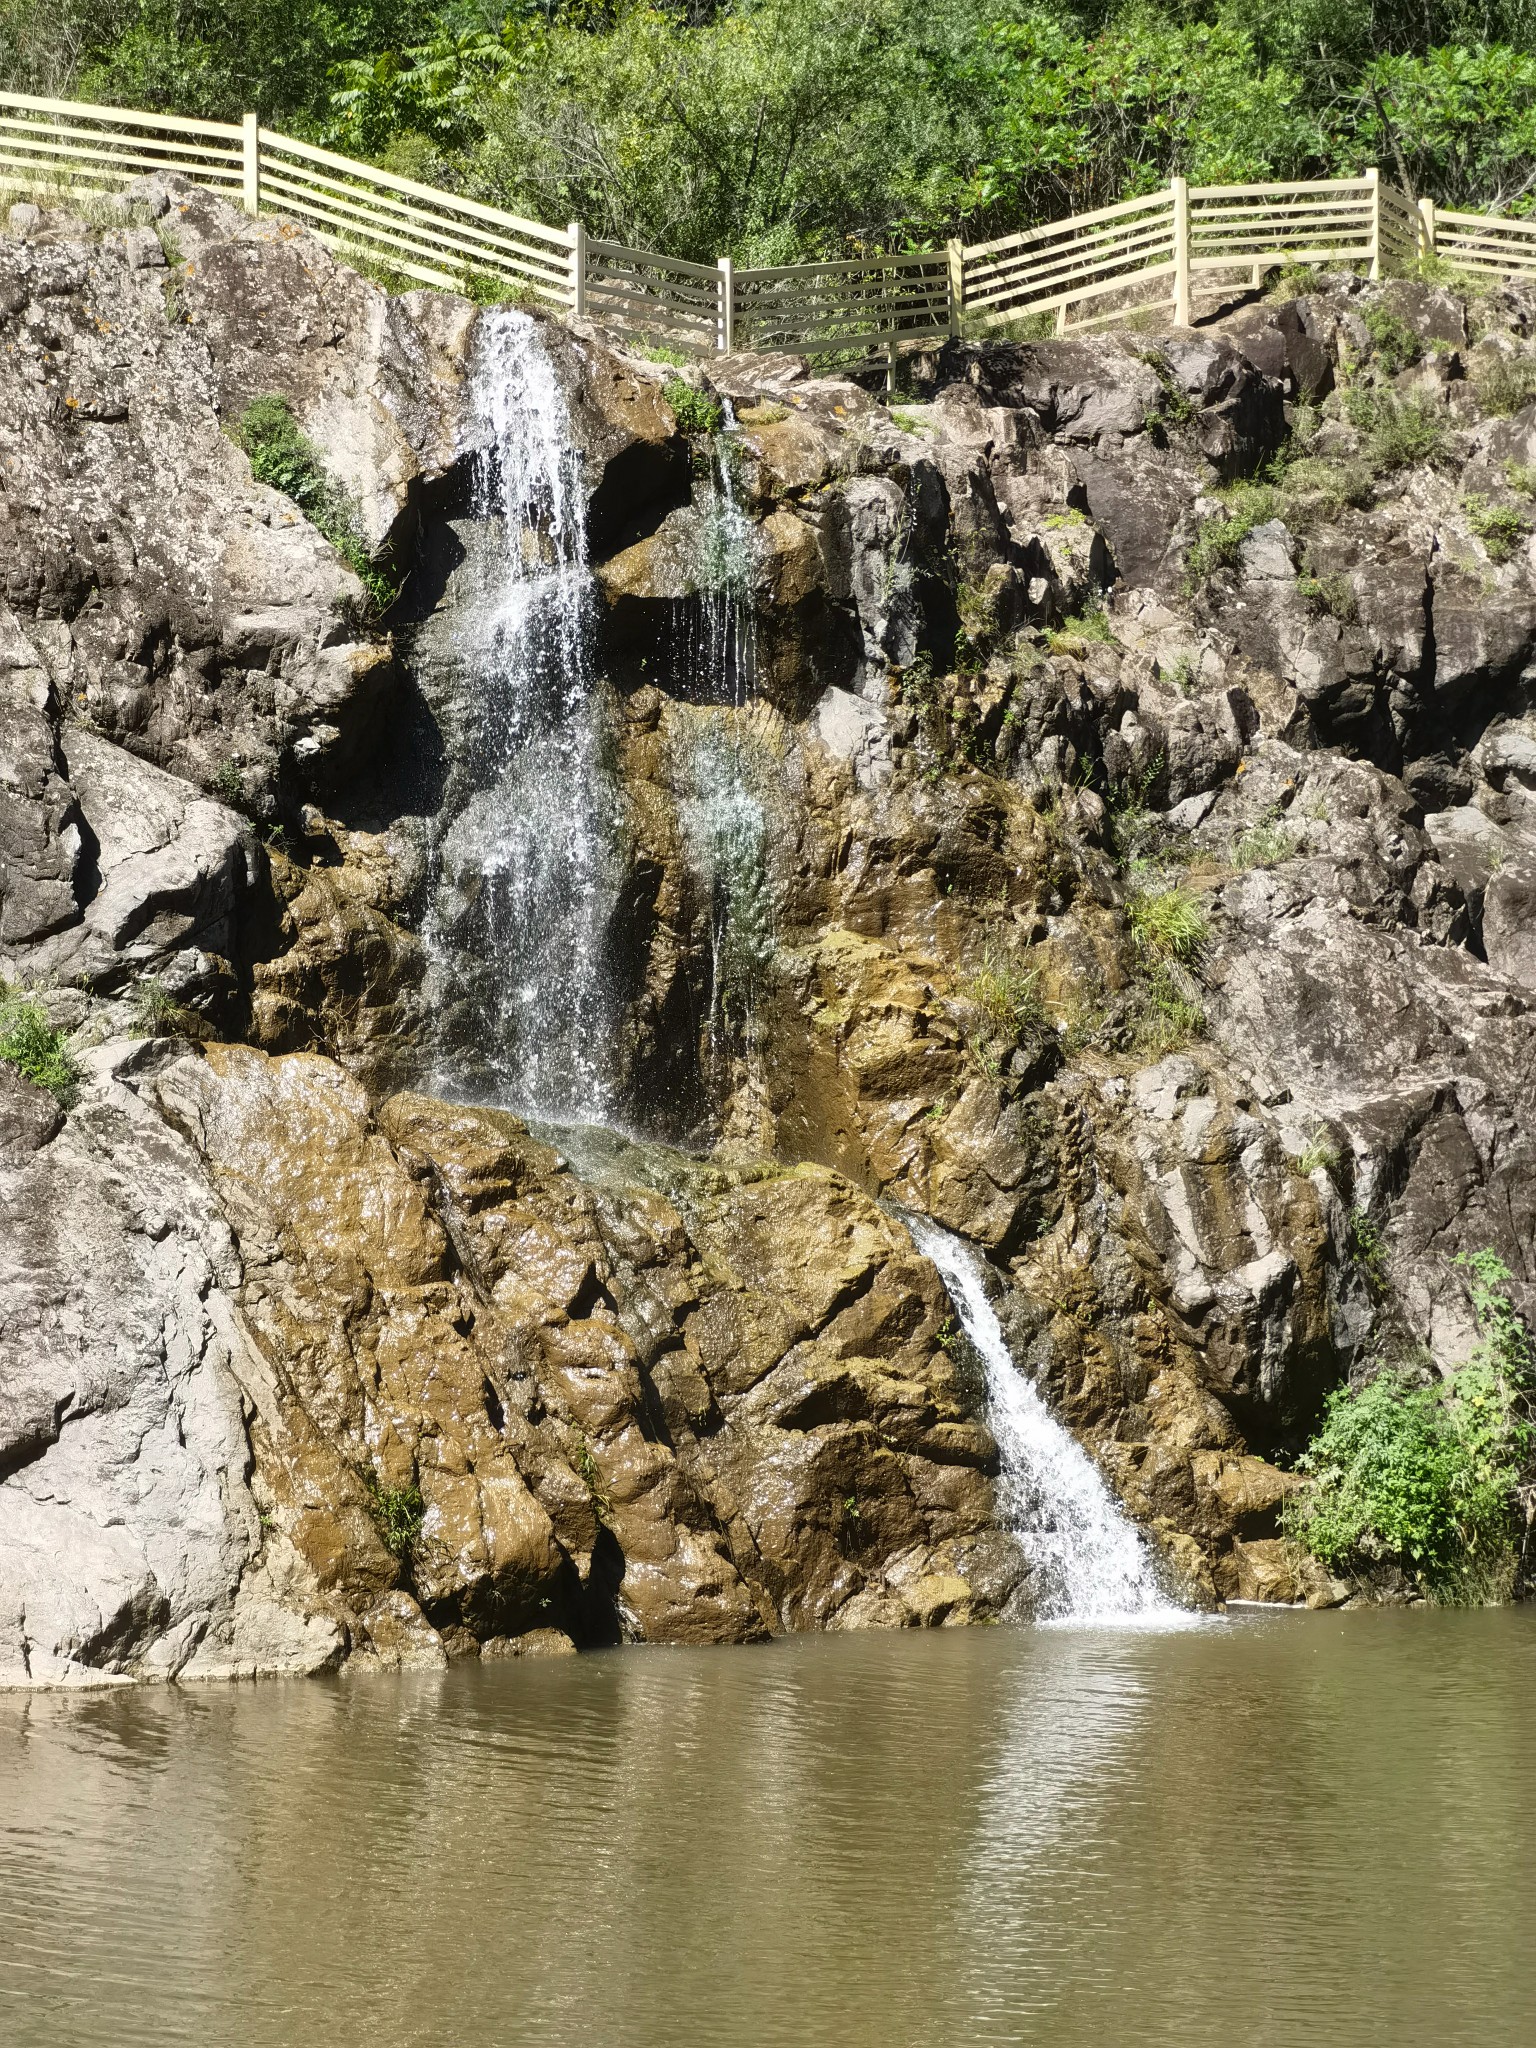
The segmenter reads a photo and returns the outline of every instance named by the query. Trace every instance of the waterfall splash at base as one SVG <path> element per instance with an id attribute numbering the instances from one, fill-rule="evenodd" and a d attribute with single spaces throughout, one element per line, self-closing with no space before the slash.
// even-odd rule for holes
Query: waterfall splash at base
<path id="1" fill-rule="evenodd" d="M 1000 1450 L 999 1499 L 1003 1521 L 1031 1561 L 1031 1593 L 1036 1620 L 1081 1625 L 1183 1626 L 1193 1619 L 1159 1590 L 1144 1540 L 1120 1510 L 1089 1455 L 1051 1411 L 1028 1377 L 1015 1366 L 995 1310 L 985 1290 L 978 1256 L 967 1244 L 928 1220 L 905 1218 L 916 1247 L 939 1270 L 986 1371 L 989 1424 Z"/>
<path id="2" fill-rule="evenodd" d="M 499 308 L 480 317 L 471 374 L 472 412 L 484 439 L 475 461 L 474 510 L 485 536 L 474 598 L 462 602 L 457 627 L 461 662 L 475 682 L 474 714 L 463 766 L 471 788 L 438 847 L 428 947 L 476 964 L 454 1034 L 471 1039 L 470 1085 L 514 1106 L 548 1116 L 602 1118 L 610 1111 L 613 1004 L 608 967 L 609 928 L 623 881 L 619 842 L 621 802 L 609 765 L 604 696 L 594 676 L 585 488 L 564 394 L 531 317 Z M 456 1050 L 451 1063 L 457 1075 L 466 1063 Z"/>

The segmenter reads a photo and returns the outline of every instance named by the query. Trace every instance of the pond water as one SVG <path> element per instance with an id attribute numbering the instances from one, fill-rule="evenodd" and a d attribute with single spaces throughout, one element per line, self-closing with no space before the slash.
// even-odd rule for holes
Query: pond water
<path id="1" fill-rule="evenodd" d="M 1536 1611 L 1245 1615 L 1181 1632 L 1007 1628 L 790 1640 L 743 1651 L 640 1650 L 390 1677 L 0 1698 L 0 2040 L 9 2048 L 188 2043 L 264 2048 L 545 2043 L 577 2048 L 962 2048 L 993 2042 L 1244 2048 L 1529 2044 L 1536 2036 L 1531 1868 L 1536 1842 Z"/>

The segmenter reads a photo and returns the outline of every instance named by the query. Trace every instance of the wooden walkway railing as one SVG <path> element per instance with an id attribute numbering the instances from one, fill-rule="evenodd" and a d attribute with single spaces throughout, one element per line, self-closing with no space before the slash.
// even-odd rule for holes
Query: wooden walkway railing
<path id="1" fill-rule="evenodd" d="M 1427 253 L 1477 273 L 1536 273 L 1536 222 L 1438 210 L 1384 182 L 1374 168 L 1358 179 L 1191 188 L 1177 176 L 1160 192 L 976 245 L 951 242 L 945 250 L 760 269 L 698 264 L 588 238 L 580 224 L 553 229 L 261 128 L 255 115 L 226 124 L 0 92 L 0 190 L 113 190 L 148 172 L 174 172 L 240 202 L 251 215 L 274 213 L 299 219 L 331 247 L 429 285 L 460 289 L 491 278 L 542 302 L 642 337 L 704 354 L 740 349 L 836 354 L 873 351 L 962 332 L 1008 331 L 1043 316 L 1062 334 L 1161 308 L 1188 325 L 1193 279 L 1201 273 L 1247 273 L 1257 285 L 1267 270 L 1286 264 L 1356 264 L 1376 277 L 1410 268 Z"/>

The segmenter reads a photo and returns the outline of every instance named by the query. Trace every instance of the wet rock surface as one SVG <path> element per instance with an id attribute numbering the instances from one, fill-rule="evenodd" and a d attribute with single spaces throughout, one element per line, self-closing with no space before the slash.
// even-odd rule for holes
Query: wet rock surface
<path id="1" fill-rule="evenodd" d="M 742 1641 L 782 1628 L 943 1625 L 1028 1610 L 1028 1572 L 1001 1522 L 983 1386 L 941 1282 L 895 1214 L 926 1215 L 981 1248 L 1013 1355 L 1079 1436 L 1187 1596 L 1330 1604 L 1346 1595 L 1281 1536 L 1293 1464 L 1329 1390 L 1386 1358 L 1448 1367 L 1475 1336 L 1457 1254 L 1490 1246 L 1532 1303 L 1531 1021 L 1536 989 L 1536 616 L 1526 294 L 1502 288 L 1476 309 L 1440 289 L 1331 279 L 1302 300 L 1253 302 L 1212 330 L 933 348 L 893 402 L 788 358 L 731 358 L 685 376 L 731 411 L 718 443 L 679 430 L 672 370 L 584 326 L 540 326 L 568 410 L 591 551 L 591 684 L 620 885 L 590 968 L 610 991 L 615 1097 L 651 1143 L 600 1145 L 438 1098 L 460 988 L 488 969 L 429 915 L 463 737 L 483 724 L 454 609 L 488 519 L 465 480 L 486 451 L 463 398 L 475 313 L 447 294 L 383 295 L 298 232 L 171 186 L 101 233 L 49 212 L 0 247 L 0 510 L 9 540 L 0 632 L 0 969 L 71 1035 L 87 1077 L 69 1113 L 0 1065 L 0 1682 L 41 1683 L 554 1653 L 603 1641 Z M 287 395 L 403 596 L 388 620 L 291 501 L 257 483 L 225 428 L 255 396 Z M 724 760 L 736 810 L 705 815 Z"/>

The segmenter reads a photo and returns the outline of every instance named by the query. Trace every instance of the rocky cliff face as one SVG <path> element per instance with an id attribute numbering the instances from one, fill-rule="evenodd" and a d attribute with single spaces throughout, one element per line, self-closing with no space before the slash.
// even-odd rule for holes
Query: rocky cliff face
<path id="1" fill-rule="evenodd" d="M 574 437 L 595 595 L 585 641 L 615 885 L 580 966 L 609 992 L 600 1056 L 628 1139 L 545 1129 L 431 1092 L 473 1093 L 484 944 L 437 909 L 483 700 L 459 623 L 485 534 L 486 429 L 467 396 L 480 315 L 446 294 L 383 295 L 288 225 L 251 222 L 189 188 L 146 185 L 106 227 L 22 210 L 1 242 L 0 969 L 71 1033 L 83 1080 L 69 1112 L 0 1062 L 0 1683 L 237 1673 L 639 1640 L 742 1640 L 781 1628 L 938 1624 L 1029 1611 L 1028 1564 L 1000 1526 L 981 1383 L 940 1282 L 895 1213 L 926 1214 L 984 1250 L 1015 1355 L 1087 1444 L 1186 1598 L 1337 1596 L 1274 1541 L 1290 1462 L 1330 1388 L 1383 1352 L 1452 1363 L 1473 1337 L 1455 1254 L 1491 1245 L 1526 1285 L 1534 1257 L 1529 1147 L 1535 830 L 1532 303 L 1508 291 L 1467 310 L 1447 291 L 1345 280 L 1187 332 L 933 349 L 900 403 L 787 359 L 733 358 L 686 377 L 583 326 L 538 323 Z M 287 397 L 400 595 L 387 614 L 285 495 L 258 483 L 227 429 L 254 398 Z M 729 409 L 722 437 L 683 433 L 716 399 Z"/>

